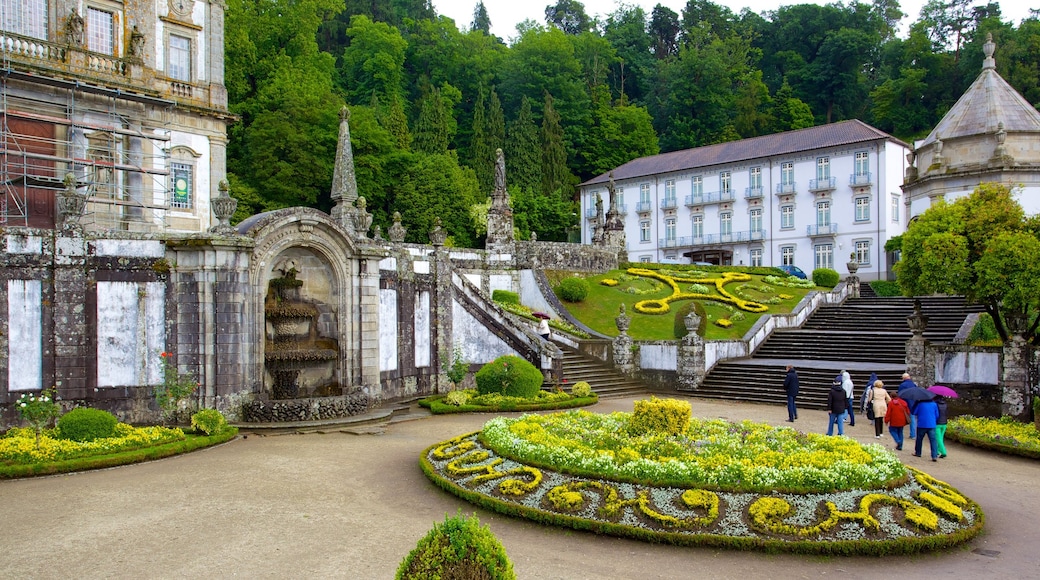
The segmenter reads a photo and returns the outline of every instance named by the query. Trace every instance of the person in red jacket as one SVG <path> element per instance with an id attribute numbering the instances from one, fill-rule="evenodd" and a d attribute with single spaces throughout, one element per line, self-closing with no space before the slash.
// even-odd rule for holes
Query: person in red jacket
<path id="1" fill-rule="evenodd" d="M 902 450 L 903 440 L 904 442 L 903 429 L 909 423 L 910 413 L 907 403 L 897 396 L 892 398 L 888 405 L 884 419 L 885 423 L 889 424 L 889 431 L 893 438 L 896 444 L 896 450 Z"/>

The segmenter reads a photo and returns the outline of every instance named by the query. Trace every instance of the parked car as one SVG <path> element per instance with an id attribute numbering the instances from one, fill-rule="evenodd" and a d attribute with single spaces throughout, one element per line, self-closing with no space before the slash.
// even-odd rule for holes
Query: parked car
<path id="1" fill-rule="evenodd" d="M 691 263 L 694 265 L 699 266 L 712 266 L 716 264 L 714 264 L 709 262 L 701 261 L 696 261 Z"/>
<path id="2" fill-rule="evenodd" d="M 807 275 L 801 269 L 796 266 L 792 265 L 782 265 L 778 267 L 790 276 L 794 276 L 801 279 L 807 279 Z"/>

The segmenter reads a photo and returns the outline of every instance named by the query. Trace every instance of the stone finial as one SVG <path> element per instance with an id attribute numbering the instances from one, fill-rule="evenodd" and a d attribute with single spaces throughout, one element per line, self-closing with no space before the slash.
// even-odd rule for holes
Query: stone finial
<path id="1" fill-rule="evenodd" d="M 67 172 L 62 180 L 66 188 L 61 191 L 57 197 L 57 210 L 58 216 L 63 226 L 75 228 L 79 226 L 79 220 L 84 215 L 87 196 L 78 192 L 77 186 L 78 184 L 75 175 L 71 172 Z"/>
<path id="2" fill-rule="evenodd" d="M 530 241 L 535 242 L 537 241 L 537 235 L 535 231 L 531 231 L 530 234 Z"/>
<path id="3" fill-rule="evenodd" d="M 995 136 L 997 144 L 995 148 L 993 158 L 998 162 L 1004 162 L 1006 158 L 1009 158 L 1007 148 L 1005 144 L 1007 133 L 1003 122 L 999 121 L 997 126 L 997 130 Z"/>
<path id="4" fill-rule="evenodd" d="M 506 190 L 506 170 L 503 150 L 501 148 L 497 148 L 495 154 L 496 154 L 496 158 L 494 174 L 494 190 L 497 192 Z"/>
<path id="5" fill-rule="evenodd" d="M 382 236 L 382 230 L 380 225 L 376 224 L 373 228 L 373 240 L 377 242 L 381 242 L 385 241 Z"/>
<path id="6" fill-rule="evenodd" d="M 436 217 L 434 221 L 433 227 L 430 232 L 430 239 L 433 246 L 442 246 L 445 244 L 447 235 L 441 225 L 441 221 L 439 217 Z"/>
<path id="7" fill-rule="evenodd" d="M 211 198 L 210 203 L 214 215 L 218 220 L 218 224 L 209 229 L 210 233 L 222 234 L 226 235 L 234 233 L 234 229 L 230 224 L 230 220 L 237 208 L 238 200 L 229 196 L 229 183 L 225 180 L 221 180 L 218 185 L 218 196 Z"/>
<path id="8" fill-rule="evenodd" d="M 373 220 L 373 216 L 367 211 L 367 202 L 364 196 L 357 197 L 356 206 L 350 214 L 354 227 L 354 231 L 362 238 L 367 238 L 368 232 Z"/>
<path id="9" fill-rule="evenodd" d="M 700 316 L 695 313 L 697 312 L 691 311 L 684 317 L 683 322 L 688 334 L 695 333 L 700 323 Z"/>
<path id="10" fill-rule="evenodd" d="M 907 323 L 911 330 L 912 334 L 916 337 L 922 336 L 927 326 L 928 317 L 923 314 L 922 306 L 919 299 L 915 299 L 913 305 L 914 310 L 912 315 L 907 318 Z"/>
<path id="11" fill-rule="evenodd" d="M 995 43 L 993 42 L 992 33 L 987 33 L 985 44 L 983 46 L 983 51 L 985 56 L 983 64 L 983 70 L 991 69 L 995 69 L 995 61 L 994 57 L 995 47 Z"/>
<path id="12" fill-rule="evenodd" d="M 401 223 L 401 213 L 395 211 L 393 215 L 393 223 L 389 229 L 388 234 L 391 242 L 398 243 L 403 243 L 405 239 L 407 231 Z"/>
<path id="13" fill-rule="evenodd" d="M 625 334 L 630 326 L 631 321 L 630 317 L 626 313 L 626 309 L 624 303 L 621 303 L 619 307 L 619 314 L 615 319 L 615 323 L 621 334 Z"/>
<path id="14" fill-rule="evenodd" d="M 343 222 L 351 221 L 348 215 L 352 212 L 352 205 L 358 197 L 355 168 L 350 137 L 349 120 L 350 116 L 349 109 L 345 106 L 340 109 L 340 125 L 333 179 L 330 196 L 332 200 L 336 204 L 331 213 L 333 218 Z"/>

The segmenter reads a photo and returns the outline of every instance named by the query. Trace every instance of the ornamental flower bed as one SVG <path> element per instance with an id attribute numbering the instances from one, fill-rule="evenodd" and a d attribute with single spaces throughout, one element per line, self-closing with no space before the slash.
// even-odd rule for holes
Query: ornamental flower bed
<path id="1" fill-rule="evenodd" d="M 1020 422 L 1010 417 L 1004 417 L 997 419 L 975 417 L 966 415 L 949 420 L 946 435 L 948 439 L 972 446 L 1040 460 L 1040 433 L 1034 424 Z"/>
<path id="2" fill-rule="evenodd" d="M 445 395 L 436 395 L 419 400 L 419 405 L 428 408 L 434 414 L 447 414 L 473 412 L 484 412 L 554 410 L 592 405 L 598 402 L 598 395 L 591 392 L 585 394 L 575 393 L 540 391 L 533 398 L 512 397 L 494 393 L 479 395 L 476 389 L 464 389 L 451 392 Z"/>
<path id="3" fill-rule="evenodd" d="M 693 419 L 684 433 L 672 437 L 651 433 L 629 438 L 629 413 L 603 415 L 576 411 L 547 415 L 491 419 L 480 432 L 459 436 L 426 449 L 419 460 L 423 470 L 437 485 L 469 501 L 496 511 L 545 523 L 646 540 L 689 545 L 839 554 L 885 554 L 938 549 L 964 542 L 981 532 L 984 516 L 979 506 L 950 486 L 903 464 L 879 445 L 862 445 L 848 438 L 822 436 L 747 422 Z"/>

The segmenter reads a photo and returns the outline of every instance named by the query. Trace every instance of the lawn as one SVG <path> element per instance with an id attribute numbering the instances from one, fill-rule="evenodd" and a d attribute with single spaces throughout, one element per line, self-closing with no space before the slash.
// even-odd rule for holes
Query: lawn
<path id="1" fill-rule="evenodd" d="M 674 340 L 675 314 L 689 299 L 674 300 L 668 304 L 668 311 L 660 314 L 644 314 L 637 311 L 636 303 L 646 300 L 663 299 L 673 294 L 673 287 L 660 279 L 632 274 L 625 270 L 614 270 L 602 274 L 583 277 L 589 282 L 589 295 L 582 303 L 563 302 L 573 316 L 597 332 L 610 336 L 618 335 L 615 319 L 618 314 L 619 304 L 624 304 L 632 323 L 627 333 L 635 340 Z M 768 307 L 766 314 L 789 313 L 811 289 L 785 286 L 765 282 L 769 269 L 731 268 L 721 267 L 686 269 L 681 267 L 639 264 L 640 268 L 655 269 L 658 274 L 699 280 L 695 282 L 676 282 L 682 293 L 696 292 L 724 298 L 713 282 L 727 272 L 740 272 L 750 274 L 750 280 L 722 283 L 725 291 L 740 299 L 761 303 Z M 762 313 L 743 310 L 734 305 L 709 299 L 700 299 L 708 318 L 703 338 L 710 340 L 739 339 L 755 324 Z M 550 280 L 557 280 L 568 274 L 558 272 L 548 273 Z M 719 319 L 731 320 L 732 326 L 724 328 L 716 324 Z M 616 281 L 616 285 L 610 286 L 603 284 L 604 279 Z"/>

